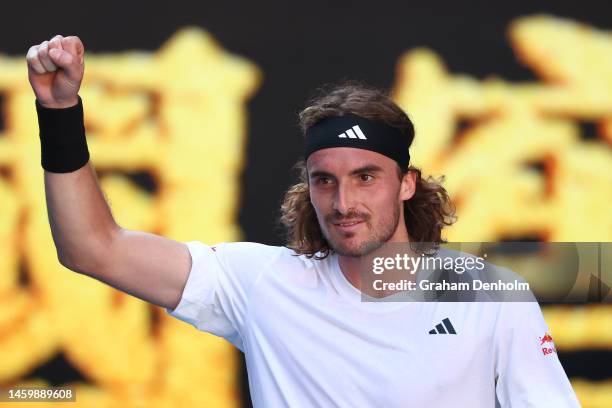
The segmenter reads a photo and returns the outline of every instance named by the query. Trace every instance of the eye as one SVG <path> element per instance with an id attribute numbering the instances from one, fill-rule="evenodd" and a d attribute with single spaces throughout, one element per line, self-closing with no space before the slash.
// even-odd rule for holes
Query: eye
<path id="1" fill-rule="evenodd" d="M 361 181 L 365 182 L 369 182 L 373 181 L 374 177 L 372 175 L 366 174 L 360 174 L 359 177 Z"/>
<path id="2" fill-rule="evenodd" d="M 321 176 L 319 176 L 315 178 L 315 183 L 319 185 L 326 185 L 331 183 L 331 181 L 329 177 Z"/>

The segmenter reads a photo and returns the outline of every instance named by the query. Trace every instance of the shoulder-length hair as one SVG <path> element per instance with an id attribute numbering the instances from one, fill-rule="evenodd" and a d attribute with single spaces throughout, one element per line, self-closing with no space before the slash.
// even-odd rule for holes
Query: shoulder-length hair
<path id="1" fill-rule="evenodd" d="M 410 146 L 414 138 L 414 127 L 408 116 L 392 99 L 386 91 L 356 82 L 352 82 L 323 86 L 299 114 L 299 125 L 304 136 L 309 128 L 325 118 L 349 114 L 353 114 L 397 128 L 408 137 Z M 409 171 L 416 172 L 416 190 L 414 196 L 404 202 L 404 216 L 406 226 L 411 242 L 426 244 L 420 249 L 426 252 L 437 249 L 440 243 L 446 242 L 442 237 L 442 229 L 456 222 L 455 209 L 447 192 L 441 184 L 444 180 L 444 175 L 437 179 L 430 176 L 423 178 L 420 169 L 410 165 L 402 170 L 398 164 L 398 175 L 400 179 Z M 327 257 L 332 249 L 323 234 L 314 209 L 311 203 L 306 164 L 304 160 L 300 160 L 295 167 L 299 173 L 299 182 L 291 186 L 285 194 L 281 207 L 280 223 L 286 228 L 287 247 L 310 258 L 321 259 Z"/>

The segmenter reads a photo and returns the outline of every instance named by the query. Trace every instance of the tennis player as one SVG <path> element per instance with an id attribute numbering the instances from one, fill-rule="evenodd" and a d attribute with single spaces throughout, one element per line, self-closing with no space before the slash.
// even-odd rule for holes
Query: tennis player
<path id="1" fill-rule="evenodd" d="M 402 302 L 364 301 L 361 259 L 386 244 L 430 241 L 438 251 L 443 227 L 454 222 L 454 211 L 445 190 L 434 179 L 426 179 L 410 164 L 409 149 L 415 134 L 408 116 L 383 92 L 357 85 L 336 86 L 319 95 L 299 114 L 306 141 L 301 180 L 287 192 L 282 208 L 282 220 L 289 234 L 287 246 L 272 246 L 249 242 L 223 243 L 211 246 L 198 241 L 179 242 L 149 233 L 124 229 L 115 222 L 89 159 L 83 123 L 83 105 L 78 93 L 84 72 L 84 46 L 77 36 L 58 36 L 31 47 L 27 55 L 29 79 L 36 97 L 47 204 L 51 230 L 61 264 L 165 309 L 173 316 L 227 340 L 245 353 L 253 404 L 258 407 L 573 407 L 580 406 L 556 354 L 554 344 L 537 302 Z"/>

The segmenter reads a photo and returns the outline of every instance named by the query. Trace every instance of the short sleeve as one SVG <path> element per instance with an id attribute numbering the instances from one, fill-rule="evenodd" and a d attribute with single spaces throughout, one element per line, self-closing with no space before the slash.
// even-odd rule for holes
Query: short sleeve
<path id="1" fill-rule="evenodd" d="M 192 325 L 198 329 L 224 338 L 243 351 L 243 341 L 242 337 L 248 305 L 250 288 L 265 269 L 269 261 L 280 248 L 248 242 L 224 243 L 210 246 L 198 241 L 186 242 L 192 261 L 190 272 L 179 303 L 174 310 L 166 309 L 167 314 Z"/>
<path id="2" fill-rule="evenodd" d="M 496 393 L 499 406 L 512 408 L 553 406 L 561 408 L 568 407 L 581 407 L 566 374 L 558 358 L 552 335 L 547 325 L 537 302 L 505 302 L 500 304 L 500 311 L 496 325 L 495 344 L 495 365 Z"/>

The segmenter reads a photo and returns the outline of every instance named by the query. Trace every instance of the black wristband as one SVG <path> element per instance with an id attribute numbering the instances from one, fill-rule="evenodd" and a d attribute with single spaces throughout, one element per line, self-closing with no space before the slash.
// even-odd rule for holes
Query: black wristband
<path id="1" fill-rule="evenodd" d="M 41 145 L 41 165 L 46 171 L 57 173 L 67 173 L 77 170 L 82 167 L 88 162 L 90 157 L 86 141 L 82 101 L 79 95 L 77 105 L 71 107 L 56 109 L 43 107 L 37 100 L 35 101 L 39 125 Z"/>

